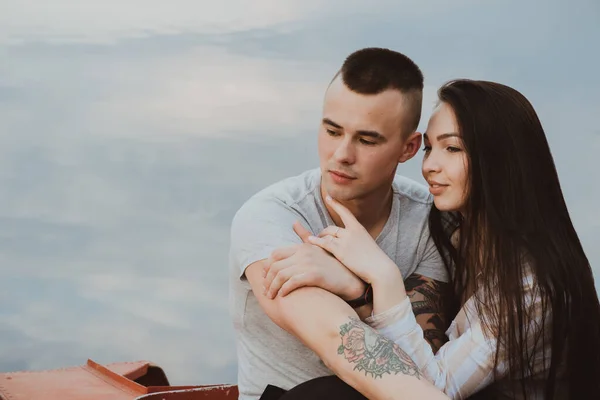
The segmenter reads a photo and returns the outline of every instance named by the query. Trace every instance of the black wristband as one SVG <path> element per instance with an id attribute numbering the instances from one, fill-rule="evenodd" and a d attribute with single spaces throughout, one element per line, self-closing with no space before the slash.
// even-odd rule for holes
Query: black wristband
<path id="1" fill-rule="evenodd" d="M 355 299 L 351 300 L 347 300 L 346 303 L 350 305 L 352 308 L 356 308 L 372 303 L 373 299 L 373 293 L 372 288 L 370 284 L 368 284 L 363 294 L 359 297 Z"/>

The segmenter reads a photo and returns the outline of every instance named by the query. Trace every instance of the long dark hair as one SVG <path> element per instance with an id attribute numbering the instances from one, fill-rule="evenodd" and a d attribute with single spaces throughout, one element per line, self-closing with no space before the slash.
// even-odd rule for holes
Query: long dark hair
<path id="1" fill-rule="evenodd" d="M 438 92 L 439 100 L 453 108 L 467 156 L 469 167 L 467 200 L 463 214 L 442 213 L 433 206 L 429 221 L 432 235 L 445 260 L 447 267 L 453 269 L 455 292 L 454 312 L 462 303 L 460 296 L 470 288 L 475 287 L 474 297 L 477 310 L 482 319 L 486 333 L 499 338 L 495 361 L 496 367 L 502 350 L 508 362 L 509 379 L 514 383 L 513 389 L 527 395 L 528 378 L 532 375 L 539 349 L 551 345 L 551 360 L 544 360 L 547 369 L 545 395 L 549 399 L 554 398 L 560 374 L 568 381 L 569 398 L 586 398 L 591 393 L 600 394 L 600 306 L 590 265 L 571 220 L 559 182 L 558 175 L 544 131 L 536 113 L 529 101 L 519 92 L 507 86 L 487 81 L 455 80 L 444 85 Z M 546 319 L 538 326 L 531 326 L 532 311 L 527 302 L 522 278 L 529 273 L 533 276 L 536 294 L 541 297 L 541 312 Z M 448 232 L 458 227 L 459 245 L 455 248 L 451 243 Z"/>

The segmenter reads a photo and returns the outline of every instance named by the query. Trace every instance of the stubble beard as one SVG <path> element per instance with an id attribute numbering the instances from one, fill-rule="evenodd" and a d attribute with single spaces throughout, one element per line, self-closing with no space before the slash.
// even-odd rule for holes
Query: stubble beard
<path id="1" fill-rule="evenodd" d="M 327 178 L 324 185 L 327 194 L 338 201 L 345 202 L 359 199 L 365 196 L 364 189 L 356 184 L 356 181 L 347 187 L 341 187 L 332 182 L 329 181 L 330 178 Z"/>

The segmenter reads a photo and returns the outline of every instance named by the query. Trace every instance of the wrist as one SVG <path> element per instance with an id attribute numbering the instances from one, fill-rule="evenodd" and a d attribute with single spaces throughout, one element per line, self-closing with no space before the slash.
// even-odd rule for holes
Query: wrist
<path id="1" fill-rule="evenodd" d="M 394 262 L 389 258 L 373 265 L 377 267 L 369 270 L 370 274 L 364 277 L 367 283 L 373 286 L 380 286 L 391 283 L 389 281 L 395 281 L 399 278 L 402 281 L 402 276 L 400 270 Z"/>
<path id="2" fill-rule="evenodd" d="M 346 300 L 346 303 L 356 310 L 368 305 L 372 305 L 373 301 L 373 291 L 371 285 L 367 285 L 364 292 L 357 298 L 350 300 Z"/>
<path id="3" fill-rule="evenodd" d="M 356 299 L 363 295 L 367 287 L 367 283 L 363 281 L 359 278 L 355 276 L 354 279 L 350 280 L 348 284 L 344 286 L 344 290 L 338 295 L 345 301 L 348 301 Z"/>
<path id="4" fill-rule="evenodd" d="M 401 272 L 394 264 L 394 268 L 386 271 L 385 272 L 373 277 L 370 282 L 370 283 L 373 288 L 373 290 L 377 290 L 381 292 L 386 292 L 391 291 L 405 293 L 404 281 Z"/>

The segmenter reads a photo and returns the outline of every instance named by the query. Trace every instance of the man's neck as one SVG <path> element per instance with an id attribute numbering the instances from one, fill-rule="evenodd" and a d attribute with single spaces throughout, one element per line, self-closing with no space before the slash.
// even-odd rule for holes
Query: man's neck
<path id="1" fill-rule="evenodd" d="M 375 239 L 382 231 L 390 215 L 392 206 L 393 196 L 393 191 L 391 186 L 370 194 L 367 197 L 346 201 L 337 200 L 348 209 L 365 228 L 371 235 Z M 325 203 L 327 209 L 332 219 L 337 226 L 344 226 L 338 214 Z M 321 194 L 324 200 L 326 193 L 321 186 Z"/>

